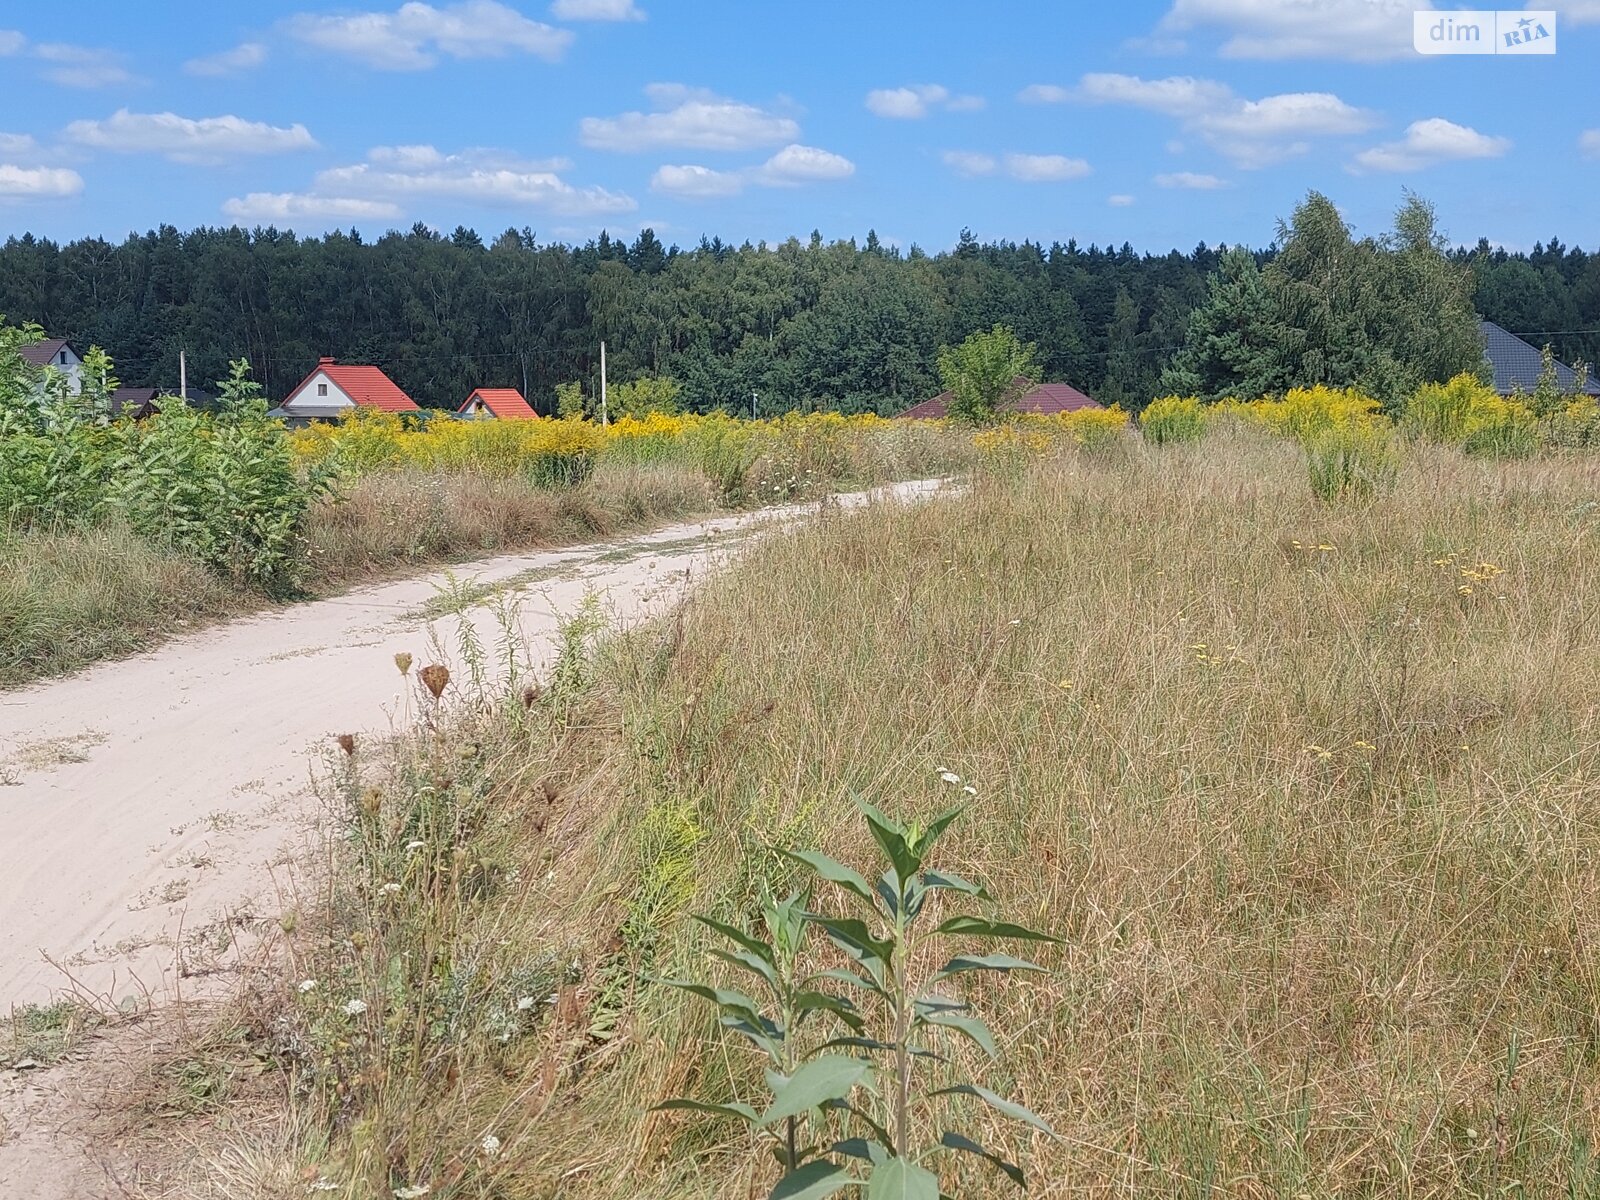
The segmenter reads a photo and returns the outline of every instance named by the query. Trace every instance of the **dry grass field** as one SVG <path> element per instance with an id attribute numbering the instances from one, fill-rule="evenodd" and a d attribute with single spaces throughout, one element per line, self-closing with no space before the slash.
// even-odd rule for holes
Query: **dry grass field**
<path id="1" fill-rule="evenodd" d="M 940 773 L 957 774 L 977 791 L 935 864 L 987 882 L 1005 913 L 1063 939 L 1039 952 L 1045 974 L 982 982 L 970 992 L 1002 1043 L 997 1064 L 955 1043 L 946 1070 L 984 1079 L 1048 1119 L 1058 1139 L 963 1109 L 966 1126 L 1028 1168 L 1035 1194 L 1056 1197 L 1596 1197 L 1600 1185 L 1600 459 L 1489 462 L 1414 446 L 1390 491 L 1332 504 L 1313 498 L 1301 450 L 1255 431 L 1221 428 L 1194 444 L 1069 451 L 929 504 L 835 514 L 755 546 L 668 622 L 596 649 L 593 622 L 577 620 L 553 680 L 487 696 L 418 690 L 416 736 L 335 762 L 329 788 L 352 833 L 331 843 L 328 892 L 290 937 L 293 979 L 253 1001 L 254 1042 L 282 1068 L 283 1118 L 228 1137 L 225 1194 L 247 1198 L 347 1185 L 352 1196 L 764 1197 L 777 1177 L 771 1157 L 731 1123 L 648 1110 L 660 1097 L 749 1098 L 760 1092 L 758 1067 L 700 1005 L 657 980 L 727 977 L 693 912 L 748 926 L 763 899 L 800 881 L 774 847 L 816 847 L 863 869 L 871 856 L 850 793 L 901 816 L 931 815 L 962 795 Z M 946 1162 L 943 1191 L 961 1198 L 1003 1194 L 1004 1178 Z"/>

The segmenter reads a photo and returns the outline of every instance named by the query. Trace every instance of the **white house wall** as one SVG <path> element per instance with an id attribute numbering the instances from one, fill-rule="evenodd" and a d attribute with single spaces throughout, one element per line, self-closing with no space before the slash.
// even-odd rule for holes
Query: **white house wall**
<path id="1" fill-rule="evenodd" d="M 355 406 L 355 401 L 324 372 L 318 371 L 289 399 L 281 406 L 288 411 L 301 415 L 322 416 L 335 415 L 344 410 Z M 327 385 L 327 395 L 321 395 L 319 385 Z"/>

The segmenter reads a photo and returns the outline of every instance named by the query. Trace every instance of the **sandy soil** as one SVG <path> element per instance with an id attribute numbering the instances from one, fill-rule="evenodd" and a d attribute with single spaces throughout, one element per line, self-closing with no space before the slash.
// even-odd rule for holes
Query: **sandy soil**
<path id="1" fill-rule="evenodd" d="M 397 726 L 417 668 L 440 659 L 432 635 L 453 643 L 459 618 L 446 615 L 431 626 L 423 608 L 437 600 L 445 571 L 225 624 L 172 641 L 150 653 L 0 695 L 0 829 L 5 831 L 0 879 L 0 1012 L 70 994 L 110 1009 L 132 1003 L 142 1012 L 225 991 L 311 880 L 303 878 L 319 812 L 311 784 L 335 753 L 337 734 L 384 734 Z M 505 556 L 455 569 L 448 574 L 517 601 L 521 635 L 536 668 L 549 663 L 560 623 L 595 591 L 618 626 L 659 614 L 749 534 L 814 514 L 815 504 L 663 528 L 646 536 L 531 555 Z M 53 1198 L 130 1195 L 114 1149 L 88 1134 L 107 1075 L 90 1060 L 16 1071 L 0 1041 L 0 1194 Z M 843 506 L 929 495 L 939 484 L 918 481 L 836 499 Z M 467 613 L 486 643 L 493 644 L 498 628 L 487 598 Z M 402 678 L 393 660 L 402 651 L 414 657 L 412 682 Z"/>

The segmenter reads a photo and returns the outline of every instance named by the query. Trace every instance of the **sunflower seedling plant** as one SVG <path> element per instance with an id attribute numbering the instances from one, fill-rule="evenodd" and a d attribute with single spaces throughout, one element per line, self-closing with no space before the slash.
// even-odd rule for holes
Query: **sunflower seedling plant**
<path id="1" fill-rule="evenodd" d="M 930 1087 L 922 1078 L 932 1064 L 948 1062 L 938 1050 L 940 1032 L 968 1039 L 993 1059 L 999 1054 L 994 1035 L 966 1001 L 947 993 L 953 982 L 977 972 L 1031 972 L 1042 968 L 1009 954 L 968 950 L 972 939 L 1054 942 L 1053 937 L 1007 922 L 964 913 L 930 923 L 935 893 L 991 903 L 984 886 L 925 866 L 934 845 L 962 811 L 951 808 L 924 826 L 894 821 L 866 802 L 857 802 L 886 864 L 875 884 L 845 864 L 813 851 L 778 851 L 845 895 L 860 916 L 834 916 L 811 910 L 803 893 L 764 905 L 764 937 L 703 916 L 696 918 L 732 945 L 709 953 L 756 979 L 762 998 L 697 982 L 666 981 L 717 1006 L 721 1026 L 746 1039 L 764 1059 L 764 1080 L 772 1098 L 762 1110 L 742 1102 L 708 1103 L 684 1097 L 665 1101 L 657 1108 L 700 1112 L 738 1120 L 770 1143 L 783 1172 L 769 1200 L 813 1200 L 861 1187 L 870 1199 L 940 1200 L 939 1178 L 925 1163 L 941 1152 L 960 1152 L 983 1158 L 1020 1187 L 1026 1182 L 1021 1168 L 953 1128 L 941 1128 L 936 1140 L 918 1145 L 912 1131 L 926 1127 L 920 1116 L 946 1117 L 956 1096 L 976 1101 L 1054 1137 L 1042 1118 L 973 1081 Z M 819 932 L 851 965 L 822 969 L 810 943 Z M 916 971 L 928 943 L 950 943 L 942 967 Z"/>

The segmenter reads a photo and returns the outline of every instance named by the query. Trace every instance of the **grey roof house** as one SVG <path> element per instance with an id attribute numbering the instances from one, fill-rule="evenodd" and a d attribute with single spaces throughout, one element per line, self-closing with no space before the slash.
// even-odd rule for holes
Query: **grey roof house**
<path id="1" fill-rule="evenodd" d="M 1489 321 L 1481 321 L 1481 327 L 1487 357 L 1493 369 L 1493 385 L 1498 395 L 1509 396 L 1515 391 L 1532 392 L 1537 383 L 1543 366 L 1541 349 Z M 1577 374 L 1570 366 L 1557 362 L 1555 368 L 1559 387 L 1565 392 L 1576 392 L 1578 379 Z M 1583 389 L 1585 394 L 1600 397 L 1600 382 L 1591 375 Z"/>

